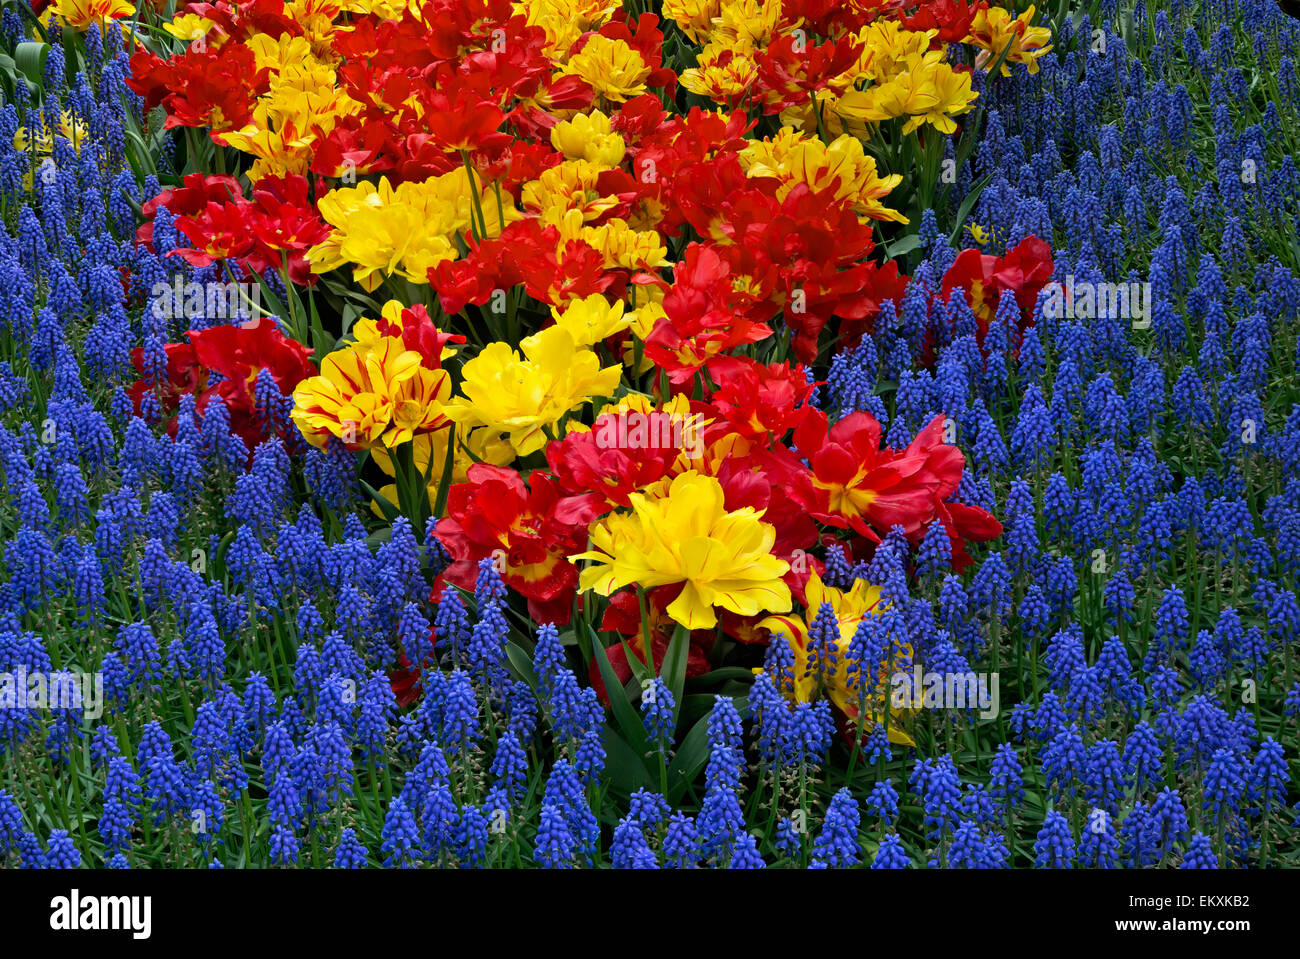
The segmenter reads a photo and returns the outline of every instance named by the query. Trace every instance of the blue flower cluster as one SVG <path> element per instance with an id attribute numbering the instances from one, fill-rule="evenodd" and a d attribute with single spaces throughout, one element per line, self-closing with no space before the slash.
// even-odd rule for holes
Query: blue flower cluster
<path id="1" fill-rule="evenodd" d="M 348 453 L 304 451 L 285 428 L 278 394 L 259 404 L 278 427 L 250 450 L 218 398 L 199 415 L 189 395 L 164 414 L 165 345 L 225 317 L 158 317 L 145 306 L 153 285 L 225 276 L 166 255 L 179 244 L 169 213 L 158 210 L 150 247 L 135 242 L 136 208 L 167 176 L 165 138 L 155 132 L 159 168 L 135 171 L 140 101 L 124 86 L 126 43 L 118 26 L 85 34 L 86 69 L 73 73 L 52 45 L 38 97 L 20 81 L 0 117 L 0 609 L 0 866 L 520 866 L 905 868 L 1221 867 L 1297 864 L 1295 738 L 1300 720 L 1300 343 L 1300 179 L 1292 156 L 1300 147 L 1299 28 L 1264 0 L 1138 6 L 1126 43 L 1112 22 L 1065 19 L 1037 74 L 976 75 L 984 111 L 981 140 L 942 203 L 970 209 L 991 254 L 1034 234 L 1051 242 L 1056 273 L 1026 326 L 1008 293 L 983 334 L 965 298 L 939 296 L 940 279 L 958 252 L 927 210 L 905 303 L 884 309 L 871 338 L 835 358 L 823 393 L 828 412 L 873 411 L 897 447 L 942 414 L 971 462 L 958 497 L 1001 516 L 1007 532 L 959 576 L 940 524 L 923 540 L 910 570 L 894 536 L 865 568 L 832 551 L 825 579 L 841 587 L 864 575 L 885 588 L 889 621 L 854 638 L 851 663 L 882 662 L 902 634 L 918 668 L 948 676 L 978 673 L 999 682 L 993 713 L 949 704 L 919 712 L 903 740 L 879 726 L 851 747 L 827 700 L 790 706 L 779 688 L 795 665 L 787 643 L 772 643 L 758 679 L 706 694 L 662 676 L 608 705 L 581 664 L 584 635 L 519 621 L 492 562 L 483 562 L 474 594 L 429 589 L 445 558 L 430 532 L 398 519 L 374 534 Z M 816 669 L 835 670 L 834 609 L 823 609 L 811 625 Z M 19 129 L 67 129 L 84 134 L 51 136 L 47 153 L 14 147 Z M 52 695 L 59 676 L 84 680 L 73 703 Z M 6 9 L 0 45 L 23 33 Z"/>
<path id="2" fill-rule="evenodd" d="M 1007 855 L 1040 866 L 1255 865 L 1294 861 L 1292 757 L 1281 746 L 1295 742 L 1300 554 L 1300 392 L 1289 374 L 1300 357 L 1300 267 L 1293 228 L 1300 208 L 1298 89 L 1294 52 L 1300 26 L 1268 3 L 1218 2 L 1198 7 L 1175 2 L 1136 10 L 1128 37 L 1081 14 L 1058 25 L 1058 56 L 1041 59 L 1042 70 L 982 84 L 986 129 L 952 201 L 970 196 L 986 254 L 1000 254 L 1032 234 L 1051 241 L 1055 269 L 1027 327 L 1005 292 L 980 342 L 965 299 L 938 296 L 938 280 L 957 256 L 927 211 L 914 281 L 898 318 L 887 310 L 874 339 L 835 358 L 827 391 L 832 409 L 868 409 L 883 419 L 896 446 L 939 413 L 974 461 L 966 495 L 1003 519 L 1006 533 L 969 578 L 943 573 L 947 560 L 926 537 L 919 552 L 907 631 L 925 667 L 950 676 L 953 646 L 970 668 L 998 674 L 1010 715 L 987 723 L 942 713 L 923 732 L 950 746 L 964 740 L 982 760 L 962 767 L 963 799 L 950 769 L 912 774 L 923 802 L 930 853 L 949 865 L 1003 865 Z M 1042 804 L 996 800 L 1032 780 Z M 979 790 L 987 788 L 995 816 L 984 817 Z"/>

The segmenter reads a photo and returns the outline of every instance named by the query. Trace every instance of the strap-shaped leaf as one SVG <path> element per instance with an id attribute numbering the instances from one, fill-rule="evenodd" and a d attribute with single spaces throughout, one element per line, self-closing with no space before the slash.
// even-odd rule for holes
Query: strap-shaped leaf
<path id="1" fill-rule="evenodd" d="M 685 675 L 689 657 L 689 639 L 690 631 L 680 623 L 675 630 L 662 664 L 660 676 L 668 686 L 673 696 L 674 705 L 673 718 L 675 723 L 680 713 L 685 682 Z"/>
<path id="2" fill-rule="evenodd" d="M 48 43 L 37 41 L 25 41 L 19 43 L 15 48 L 13 60 L 18 70 L 34 83 L 39 84 L 42 80 L 45 60 L 51 48 Z"/>
<path id="3" fill-rule="evenodd" d="M 642 756 L 647 749 L 644 729 L 637 712 L 628 698 L 622 682 L 617 677 L 598 635 L 592 631 L 593 652 L 604 683 L 614 717 L 629 744 Z"/>

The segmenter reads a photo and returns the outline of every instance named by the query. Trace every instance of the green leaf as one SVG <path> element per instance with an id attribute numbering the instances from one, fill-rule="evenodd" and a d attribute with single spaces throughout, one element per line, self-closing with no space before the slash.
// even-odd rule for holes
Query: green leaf
<path id="1" fill-rule="evenodd" d="M 588 627 L 591 634 L 593 650 L 615 719 L 628 741 L 638 753 L 644 753 L 646 749 L 645 732 L 637 712 L 633 707 L 622 684 L 615 673 L 598 635 Z"/>
<path id="2" fill-rule="evenodd" d="M 258 281 L 261 292 L 261 298 L 269 305 L 268 315 L 282 316 L 286 314 L 284 305 L 274 293 L 261 275 L 258 275 Z"/>
<path id="3" fill-rule="evenodd" d="M 685 696 L 683 700 L 683 709 L 687 721 L 696 716 L 706 715 L 712 710 L 717 696 L 722 694 L 717 691 L 705 693 L 693 693 Z"/>
<path id="4" fill-rule="evenodd" d="M 225 553 L 229 545 L 233 540 L 235 535 L 234 530 L 226 533 L 220 541 L 216 550 L 211 560 L 211 566 L 219 568 L 224 576 L 224 559 Z"/>
<path id="5" fill-rule="evenodd" d="M 677 805 L 688 786 L 697 778 L 709 756 L 708 732 L 708 716 L 705 715 L 698 720 L 683 740 L 673 757 L 667 775 L 668 785 L 667 796 L 670 804 Z"/>
<path id="6" fill-rule="evenodd" d="M 675 722 L 680 712 L 684 687 L 686 668 L 689 657 L 689 631 L 685 626 L 678 624 L 671 639 L 661 667 L 660 676 L 668 686 L 673 696 L 674 705 L 673 718 Z"/>
<path id="7" fill-rule="evenodd" d="M 447 453 L 439 483 L 436 501 L 434 505 L 432 515 L 437 518 L 441 518 L 445 512 L 449 494 L 455 462 L 454 451 L 456 447 L 456 423 L 448 425 Z M 430 466 L 433 460 L 432 454 L 430 458 Z"/>
<path id="8" fill-rule="evenodd" d="M 606 759 L 603 774 L 604 778 L 618 789 L 630 793 L 640 788 L 657 790 L 657 786 L 650 774 L 643 759 L 634 748 L 607 723 L 603 728 L 603 740 L 606 752 Z"/>
<path id="9" fill-rule="evenodd" d="M 692 687 L 706 686 L 729 679 L 735 679 L 739 680 L 750 679 L 754 676 L 753 670 L 745 667 L 730 666 L 719 668 L 692 678 L 688 680 Z"/>
<path id="10" fill-rule="evenodd" d="M 890 259 L 895 259 L 917 248 L 921 245 L 921 237 L 919 233 L 913 233 L 901 238 L 895 243 L 887 247 L 886 252 L 886 256 Z"/>
<path id="11" fill-rule="evenodd" d="M 535 693 L 539 685 L 537 677 L 533 667 L 531 655 L 513 640 L 508 640 L 505 646 L 507 657 L 511 665 L 522 680 L 527 683 Z"/>
<path id="12" fill-rule="evenodd" d="M 345 336 L 351 328 L 356 319 L 363 315 L 361 310 L 355 303 L 345 303 L 342 309 L 342 335 Z"/>
<path id="13" fill-rule="evenodd" d="M 654 678 L 654 674 L 641 657 L 642 653 L 633 651 L 626 638 L 621 638 L 620 642 L 630 669 L 637 688 L 643 687 L 645 683 Z"/>
<path id="14" fill-rule="evenodd" d="M 314 356 L 318 355 L 322 357 L 332 350 L 326 346 L 334 340 L 333 335 L 328 335 L 324 329 L 314 294 L 308 297 L 309 311 L 309 326 Z M 337 342 L 333 342 L 331 346 L 337 346 Z"/>
<path id="15" fill-rule="evenodd" d="M 949 238 L 949 244 L 952 245 L 956 243 L 967 217 L 970 213 L 983 190 L 993 178 L 993 173 L 991 172 L 973 186 L 961 204 L 957 212 L 954 229 Z"/>
<path id="16" fill-rule="evenodd" d="M 387 521 L 391 523 L 398 517 L 402 515 L 399 509 L 376 489 L 364 480 L 360 480 L 361 485 L 365 491 L 375 502 Z"/>
<path id="17" fill-rule="evenodd" d="M 51 48 L 48 43 L 37 41 L 24 41 L 16 45 L 14 53 L 14 62 L 18 69 L 33 83 L 40 84 L 43 77 L 44 62 Z"/>
<path id="18" fill-rule="evenodd" d="M 990 81 L 999 74 L 999 72 L 1017 38 L 1014 34 L 1008 41 L 995 61 L 988 68 L 987 73 Z"/>
<path id="19" fill-rule="evenodd" d="M 147 151 L 138 151 L 131 149 L 126 149 L 125 155 L 137 182 L 142 184 L 147 174 L 146 168 L 142 165 L 141 156 L 148 156 Z M 142 218 L 142 208 L 140 203 L 123 190 L 119 192 L 121 198 L 130 205 L 137 216 Z M 128 140 L 132 139 L 134 131 L 126 130 Z M 138 135 L 134 135 L 135 140 L 139 140 Z"/>

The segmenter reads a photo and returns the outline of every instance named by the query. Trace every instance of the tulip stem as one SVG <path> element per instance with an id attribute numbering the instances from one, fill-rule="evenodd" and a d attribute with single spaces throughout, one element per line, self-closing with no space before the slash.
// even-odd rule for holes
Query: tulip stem
<path id="1" fill-rule="evenodd" d="M 638 584 L 637 589 L 638 601 L 640 614 L 642 639 L 646 665 L 653 675 L 655 672 L 651 640 L 651 634 L 646 597 L 644 587 Z"/>
<path id="2" fill-rule="evenodd" d="M 466 170 L 470 192 L 470 196 L 473 213 L 471 220 L 471 229 L 476 240 L 480 242 L 487 237 L 486 221 L 483 212 L 473 165 L 468 150 L 462 149 L 460 153 Z"/>

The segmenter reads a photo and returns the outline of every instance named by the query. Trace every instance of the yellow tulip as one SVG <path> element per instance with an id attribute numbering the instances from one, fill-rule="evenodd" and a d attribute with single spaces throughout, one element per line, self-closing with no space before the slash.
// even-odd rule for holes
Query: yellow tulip
<path id="1" fill-rule="evenodd" d="M 463 167 L 419 183 L 404 182 L 393 188 L 385 176 L 377 185 L 368 181 L 332 191 L 318 201 L 319 214 L 336 229 L 328 238 L 306 254 L 314 272 L 324 273 L 351 262 L 355 279 L 367 292 L 376 289 L 387 277 L 397 273 L 413 283 L 426 284 L 428 270 L 440 262 L 457 258 L 458 250 L 454 239 L 469 230 L 474 213 L 467 174 Z M 502 222 L 511 222 L 522 215 L 512 206 L 496 200 L 495 191 L 482 190 L 479 197 L 489 236 L 498 235 Z"/>
<path id="2" fill-rule="evenodd" d="M 195 42 L 208 43 L 207 34 L 214 25 L 214 21 L 196 14 L 185 13 L 176 15 L 173 19 L 163 24 L 163 28 L 172 35 L 186 42 L 187 45 Z M 214 49 L 218 44 L 215 39 L 211 45 Z"/>
<path id="3" fill-rule="evenodd" d="M 103 25 L 106 20 L 124 19 L 134 16 L 137 8 L 128 0 L 54 0 L 47 11 L 64 23 L 79 31 L 85 31 L 93 24 Z"/>
<path id="4" fill-rule="evenodd" d="M 554 148 L 564 154 L 567 160 L 583 160 L 602 170 L 618 167 L 622 162 L 626 151 L 624 139 L 612 130 L 610 119 L 598 109 L 588 114 L 578 113 L 570 119 L 559 122 L 551 131 L 550 142 Z"/>
<path id="5" fill-rule="evenodd" d="M 648 272 L 673 265 L 667 258 L 667 248 L 660 233 L 654 230 L 644 231 L 634 230 L 624 219 L 612 218 L 596 226 L 587 226 L 578 210 L 568 210 L 559 224 L 561 246 L 573 239 L 581 239 L 603 254 L 606 269 L 617 268 Z"/>
<path id="6" fill-rule="evenodd" d="M 848 135 L 841 135 L 828 144 L 819 139 L 784 130 L 772 141 L 755 141 L 740 154 L 749 177 L 773 177 L 783 181 L 776 196 L 783 199 L 797 183 L 804 183 L 818 191 L 833 189 L 836 200 L 848 200 L 860 215 L 874 219 L 907 223 L 907 218 L 895 210 L 886 207 L 879 201 L 903 181 L 901 175 L 879 176 L 874 158 L 866 155 L 860 140 Z"/>
<path id="7" fill-rule="evenodd" d="M 322 361 L 320 374 L 303 381 L 295 390 L 292 417 L 307 440 L 322 449 L 332 435 L 354 449 L 368 449 L 380 443 L 392 447 L 411 439 L 416 434 L 438 428 L 446 423 L 443 404 L 451 394 L 450 380 L 446 371 L 424 369 L 420 353 L 406 349 L 397 337 L 385 337 L 374 343 L 359 343 L 331 353 Z"/>
<path id="8" fill-rule="evenodd" d="M 547 43 L 543 50 L 546 56 L 556 60 L 563 60 L 574 42 L 585 32 L 597 30 L 606 23 L 622 5 L 615 0 L 518 0 L 515 5 L 515 11 L 524 13 L 529 26 L 539 26 L 545 31 Z"/>
<path id="9" fill-rule="evenodd" d="M 856 90 L 847 91 L 838 101 L 837 110 L 842 116 L 865 120 L 874 124 L 895 117 L 925 114 L 939 102 L 939 95 L 921 67 L 922 60 L 914 62 L 914 68 L 904 71 L 884 82 L 860 91 Z"/>
<path id="10" fill-rule="evenodd" d="M 711 39 L 742 54 L 766 47 L 776 35 L 782 20 L 783 4 L 780 0 L 722 0 L 719 12 L 714 22 Z M 801 19 L 785 25 L 787 29 L 799 26 Z"/>
<path id="11" fill-rule="evenodd" d="M 725 103 L 743 97 L 758 77 L 757 61 L 746 55 L 744 43 L 735 48 L 720 39 L 709 44 L 700 54 L 697 59 L 698 66 L 683 71 L 679 78 L 681 85 L 689 91 L 718 102 Z"/>
<path id="12" fill-rule="evenodd" d="M 66 110 L 60 114 L 59 128 L 53 133 L 43 124 L 34 134 L 26 127 L 19 127 L 13 139 L 13 146 L 16 151 L 25 152 L 32 150 L 39 155 L 46 156 L 52 154 L 54 143 L 54 136 L 61 136 L 70 142 L 75 152 L 79 153 L 81 145 L 89 136 L 89 125 Z"/>
<path id="13" fill-rule="evenodd" d="M 491 343 L 463 367 L 462 395 L 446 405 L 447 417 L 467 427 L 485 426 L 505 435 L 521 457 L 542 449 L 548 441 L 547 430 L 553 430 L 566 413 L 597 397 L 612 396 L 620 379 L 621 369 L 617 366 L 601 368 L 598 357 L 591 350 L 577 346 L 571 333 L 558 324 L 525 339 L 523 357 L 504 342 Z"/>
<path id="14" fill-rule="evenodd" d="M 996 6 L 979 10 L 972 23 L 968 41 L 982 48 L 976 66 L 983 68 L 1011 45 L 1000 70 L 1002 76 L 1010 76 L 1009 63 L 1024 63 L 1030 74 L 1038 72 L 1037 59 L 1050 50 L 1050 28 L 1030 26 L 1035 16 L 1035 7 L 1031 5 L 1019 16 L 1013 19 L 1008 9 Z"/>
<path id="15" fill-rule="evenodd" d="M 912 118 L 904 128 L 905 133 L 924 122 L 934 126 L 940 133 L 950 134 L 956 131 L 958 125 L 950 118 L 969 112 L 978 95 L 971 87 L 971 74 L 954 70 L 945 62 L 936 62 L 929 67 L 929 78 L 937 97 L 937 102 L 924 115 Z"/>
<path id="16" fill-rule="evenodd" d="M 831 87 L 839 92 L 845 92 L 864 79 L 879 83 L 889 80 L 908 68 L 909 64 L 928 52 L 937 31 L 910 31 L 894 20 L 879 19 L 860 29 L 856 36 L 860 51 L 857 63 L 830 82 Z"/>
<path id="17" fill-rule="evenodd" d="M 558 225 L 569 210 L 578 210 L 584 221 L 596 220 L 620 202 L 616 196 L 603 197 L 595 185 L 603 168 L 585 159 L 565 161 L 542 172 L 537 179 L 524 184 L 521 191 L 521 200 L 526 211 L 537 213 L 544 223 Z"/>
<path id="18" fill-rule="evenodd" d="M 792 608 L 791 592 L 781 578 L 789 570 L 789 564 L 770 553 L 775 540 L 775 527 L 762 521 L 762 512 L 746 507 L 730 512 L 725 509 L 723 490 L 717 479 L 691 471 L 677 476 L 658 495 L 630 494 L 632 512 L 613 513 L 591 526 L 592 550 L 569 558 L 594 562 L 580 574 L 580 589 L 608 596 L 617 590 L 635 584 L 647 588 L 683 583 L 679 596 L 666 608 L 669 617 L 690 629 L 715 627 L 717 607 L 748 617 L 764 611 L 783 612 Z"/>
<path id="19" fill-rule="evenodd" d="M 877 676 L 878 690 L 864 703 L 872 715 L 858 717 L 861 701 L 858 677 L 850 668 L 849 647 L 861 623 L 868 617 L 879 615 L 881 608 L 881 589 L 858 578 L 850 590 L 842 590 L 827 586 L 814 571 L 805 587 L 806 611 L 803 616 L 792 615 L 767 617 L 757 625 L 774 634 L 783 634 L 789 642 L 794 658 L 793 686 L 787 690 L 797 702 L 811 702 L 819 692 L 824 693 L 842 713 L 865 726 L 883 722 L 890 683 L 891 663 L 862 664 L 862 669 Z M 831 666 L 822 658 L 820 665 L 810 649 L 810 628 L 824 604 L 829 604 L 834 612 L 838 634 Z M 911 745 L 913 740 L 892 721 L 890 725 L 889 737 L 891 741 Z M 900 656 L 910 661 L 910 645 L 902 644 Z"/>
<path id="20" fill-rule="evenodd" d="M 615 103 L 621 103 L 646 92 L 645 81 L 652 71 L 639 52 L 621 39 L 612 39 L 600 34 L 590 36 L 580 52 L 573 56 L 561 70 L 561 75 L 577 75 L 592 87 L 597 97 Z"/>
<path id="21" fill-rule="evenodd" d="M 664 16 L 675 21 L 684 34 L 694 43 L 705 44 L 711 39 L 715 20 L 721 15 L 721 0 L 664 0 L 662 10 Z"/>
<path id="22" fill-rule="evenodd" d="M 551 313 L 557 325 L 569 332 L 578 347 L 592 347 L 611 336 L 628 328 L 633 317 L 624 313 L 625 304 L 621 301 L 610 304 L 602 294 L 592 294 L 583 299 L 574 299 L 562 310 L 552 308 Z M 527 348 L 530 338 L 523 341 L 523 345 Z"/>

